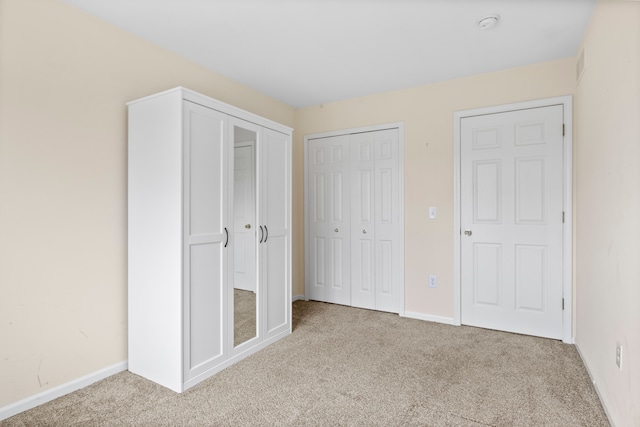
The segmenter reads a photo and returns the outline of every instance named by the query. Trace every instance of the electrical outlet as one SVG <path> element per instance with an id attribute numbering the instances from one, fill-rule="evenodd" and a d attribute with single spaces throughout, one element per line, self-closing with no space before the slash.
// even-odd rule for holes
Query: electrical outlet
<path id="1" fill-rule="evenodd" d="M 616 364 L 619 369 L 621 369 L 622 357 L 622 345 L 618 342 L 617 341 L 616 348 Z"/>
<path id="2" fill-rule="evenodd" d="M 430 289 L 431 288 L 436 288 L 437 286 L 437 276 L 433 275 L 429 275 L 429 281 L 428 281 Z"/>

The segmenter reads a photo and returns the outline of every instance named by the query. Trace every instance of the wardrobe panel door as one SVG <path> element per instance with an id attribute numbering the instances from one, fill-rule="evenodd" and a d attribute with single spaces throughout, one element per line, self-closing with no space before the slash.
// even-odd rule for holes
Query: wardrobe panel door
<path id="1" fill-rule="evenodd" d="M 228 312 L 228 342 L 233 354 L 236 355 L 244 352 L 263 337 L 259 329 L 259 317 L 262 312 L 261 302 L 264 298 L 258 274 L 258 239 L 263 226 L 259 225 L 258 208 L 258 195 L 259 167 L 257 159 L 258 148 L 262 143 L 262 128 L 256 124 L 231 116 L 228 121 L 230 142 L 233 148 L 233 165 L 229 165 L 229 198 L 230 238 L 230 258 L 234 259 L 228 264 L 234 268 L 230 270 L 227 286 L 229 297 L 227 304 Z"/>
<path id="2" fill-rule="evenodd" d="M 225 355 L 224 334 L 226 328 L 225 303 L 227 296 L 225 284 L 227 280 L 227 254 L 228 232 L 226 228 L 228 191 L 227 186 L 227 170 L 229 151 L 227 147 L 227 115 L 185 100 L 183 129 L 184 147 L 183 158 L 185 170 L 183 188 L 184 208 L 184 380 L 193 378 L 221 362 Z"/>
<path id="3" fill-rule="evenodd" d="M 262 318 L 265 323 L 265 333 L 267 338 L 290 329 L 291 290 L 290 285 L 291 277 L 290 228 L 291 220 L 290 216 L 291 190 L 290 136 L 268 129 L 263 129 L 263 142 L 260 148 L 261 165 L 263 169 L 259 183 L 262 210 L 260 222 L 265 228 L 261 246 L 262 262 L 263 291 L 266 297 L 264 302 L 266 313 Z"/>

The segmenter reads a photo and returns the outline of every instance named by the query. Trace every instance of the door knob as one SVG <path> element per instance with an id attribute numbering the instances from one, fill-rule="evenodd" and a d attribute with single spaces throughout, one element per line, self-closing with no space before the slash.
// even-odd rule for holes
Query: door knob
<path id="1" fill-rule="evenodd" d="M 471 236 L 472 234 L 472 230 L 468 229 L 465 229 L 464 234 L 467 236 Z"/>
<path id="2" fill-rule="evenodd" d="M 245 227 L 246 229 L 250 229 L 251 227 L 251 225 L 250 224 L 246 224 Z"/>
<path id="3" fill-rule="evenodd" d="M 364 228 L 362 231 L 363 234 L 366 234 L 367 232 L 366 228 L 365 230 Z"/>
<path id="4" fill-rule="evenodd" d="M 340 231 L 339 230 L 338 228 L 334 228 L 336 229 L 334 230 L 336 233 Z"/>

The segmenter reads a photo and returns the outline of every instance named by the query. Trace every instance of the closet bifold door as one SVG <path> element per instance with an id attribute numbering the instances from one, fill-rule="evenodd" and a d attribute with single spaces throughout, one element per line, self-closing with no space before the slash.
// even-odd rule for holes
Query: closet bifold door
<path id="1" fill-rule="evenodd" d="M 291 136 L 263 127 L 262 144 L 258 146 L 260 171 L 258 183 L 259 193 L 259 223 L 264 228 L 259 240 L 260 285 L 264 296 L 262 300 L 263 307 L 262 326 L 263 336 L 268 339 L 291 331 L 291 268 L 290 237 L 291 217 L 291 165 L 290 161 L 291 151 Z"/>
<path id="2" fill-rule="evenodd" d="M 402 268 L 399 243 L 400 227 L 400 185 L 399 132 L 397 128 L 375 131 L 374 148 L 374 183 L 375 193 L 374 210 L 375 232 L 375 288 L 376 292 L 375 305 L 376 310 L 399 313 L 401 307 L 399 273 Z"/>
<path id="3" fill-rule="evenodd" d="M 309 299 L 347 305 L 351 305 L 351 285 L 350 248 L 351 244 L 350 223 L 351 192 L 350 181 L 351 177 L 349 135 L 342 135 L 333 137 L 319 138 L 309 141 L 308 151 L 309 213 L 308 217 L 310 269 L 311 285 L 309 291 Z"/>
<path id="4" fill-rule="evenodd" d="M 308 295 L 309 299 L 389 312 L 400 313 L 402 306 L 402 251 L 400 246 L 401 220 L 401 170 L 399 128 L 385 129 L 309 139 L 307 147 L 307 172 L 306 189 L 308 194 L 305 220 L 307 225 Z"/>
<path id="5" fill-rule="evenodd" d="M 227 327 L 226 302 L 228 298 L 226 285 L 229 281 L 230 246 L 228 224 L 228 181 L 229 149 L 227 141 L 227 115 L 188 101 L 183 101 L 183 256 L 183 366 L 185 383 L 205 373 L 226 358 L 228 350 L 225 341 Z"/>
<path id="6" fill-rule="evenodd" d="M 352 306 L 391 312 L 398 312 L 400 307 L 399 288 L 397 282 L 398 272 L 401 267 L 400 261 L 398 235 L 399 231 L 399 182 L 398 129 L 390 129 L 352 134 L 350 139 L 351 149 L 351 254 Z"/>
<path id="7" fill-rule="evenodd" d="M 375 132 L 364 132 L 351 135 L 350 141 L 351 159 L 351 250 L 350 258 L 351 266 L 351 306 L 369 309 L 376 309 L 376 284 L 374 267 L 375 263 L 376 231 L 374 213 L 374 186 L 375 166 L 374 162 L 375 142 Z"/>

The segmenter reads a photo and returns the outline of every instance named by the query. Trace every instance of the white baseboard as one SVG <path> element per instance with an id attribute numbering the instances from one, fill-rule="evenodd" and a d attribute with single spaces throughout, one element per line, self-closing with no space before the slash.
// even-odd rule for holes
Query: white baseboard
<path id="1" fill-rule="evenodd" d="M 605 397 L 601 392 L 598 384 L 595 380 L 589 365 L 580 348 L 578 341 L 574 339 L 575 343 L 574 345 L 585 367 L 598 396 L 610 424 L 613 427 L 621 426 L 622 424 L 618 423 L 613 415 L 610 411 L 608 401 Z"/>
<path id="2" fill-rule="evenodd" d="M 84 376 L 61 385 L 0 408 L 0 421 L 53 400 L 60 397 L 90 385 L 96 382 L 120 372 L 128 369 L 128 361 L 121 362 Z"/>
<path id="3" fill-rule="evenodd" d="M 451 325 L 455 325 L 455 322 L 453 318 L 439 316 L 431 315 L 420 313 L 405 311 L 404 317 L 433 322 L 441 323 Z"/>
<path id="4" fill-rule="evenodd" d="M 296 295 L 292 297 L 292 302 L 298 301 L 301 300 L 305 300 L 305 296 L 303 295 Z"/>

